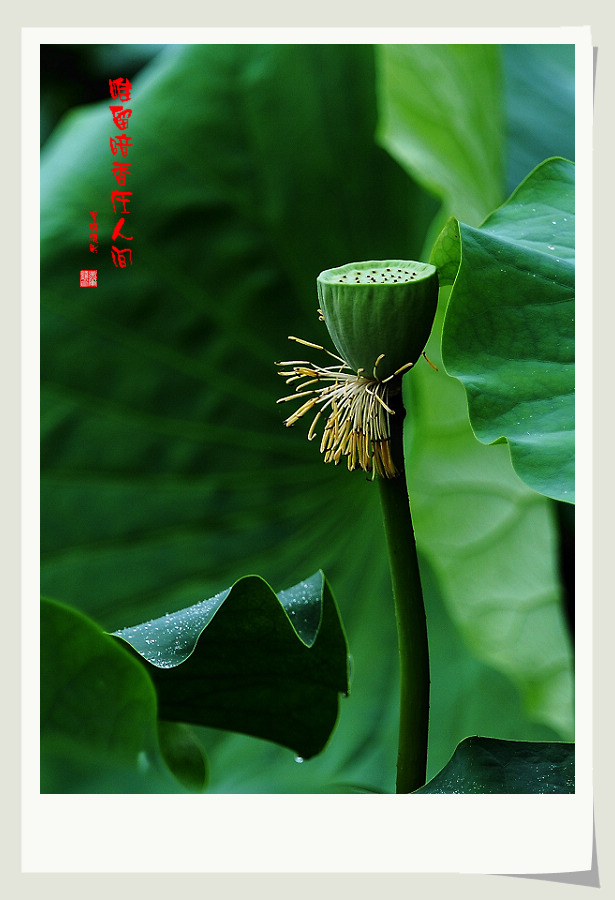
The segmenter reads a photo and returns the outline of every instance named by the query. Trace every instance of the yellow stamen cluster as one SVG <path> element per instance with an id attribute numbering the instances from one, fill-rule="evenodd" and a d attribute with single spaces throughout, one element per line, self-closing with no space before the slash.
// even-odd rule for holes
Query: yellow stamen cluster
<path id="1" fill-rule="evenodd" d="M 293 394 L 279 399 L 279 403 L 302 398 L 309 398 L 284 422 L 289 428 L 314 407 L 319 406 L 308 432 L 308 441 L 316 436 L 315 427 L 323 412 L 330 408 L 320 446 L 326 462 L 338 464 L 343 456 L 347 457 L 348 469 L 352 471 L 358 467 L 383 477 L 393 478 L 398 474 L 391 456 L 389 416 L 395 413 L 390 407 L 388 398 L 392 376 L 383 380 L 377 379 L 376 371 L 383 354 L 376 360 L 371 378 L 361 370 L 355 374 L 341 357 L 336 356 L 321 346 L 293 337 L 289 339 L 325 352 L 337 361 L 336 365 L 321 367 L 304 360 L 293 360 L 276 363 L 287 368 L 278 373 L 286 379 L 286 384 L 297 383 Z M 394 374 L 397 375 L 409 368 L 409 364 Z"/>

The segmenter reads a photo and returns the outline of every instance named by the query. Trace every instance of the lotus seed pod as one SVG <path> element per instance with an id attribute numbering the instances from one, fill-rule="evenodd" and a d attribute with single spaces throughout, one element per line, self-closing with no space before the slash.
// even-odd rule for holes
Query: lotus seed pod
<path id="1" fill-rule="evenodd" d="M 374 375 L 380 380 L 387 378 L 401 368 L 417 361 L 423 351 L 429 337 L 436 311 L 438 295 L 438 278 L 435 266 L 421 262 L 402 260 L 388 260 L 351 263 L 321 272 L 316 282 L 321 311 L 332 339 L 341 357 L 357 372 L 362 371 L 368 378 Z"/>

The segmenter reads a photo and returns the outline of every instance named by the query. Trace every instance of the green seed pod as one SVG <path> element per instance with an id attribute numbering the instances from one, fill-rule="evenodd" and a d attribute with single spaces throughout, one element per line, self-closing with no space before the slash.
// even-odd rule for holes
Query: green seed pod
<path id="1" fill-rule="evenodd" d="M 372 377 L 377 360 L 384 354 L 377 364 L 376 377 L 381 380 L 393 375 L 397 370 L 410 363 L 416 363 L 427 343 L 435 315 L 438 295 L 438 278 L 435 266 L 420 262 L 403 260 L 387 260 L 351 263 L 321 272 L 317 280 L 318 296 L 322 313 L 332 339 L 340 355 L 356 371 L 362 370 L 367 377 Z"/>

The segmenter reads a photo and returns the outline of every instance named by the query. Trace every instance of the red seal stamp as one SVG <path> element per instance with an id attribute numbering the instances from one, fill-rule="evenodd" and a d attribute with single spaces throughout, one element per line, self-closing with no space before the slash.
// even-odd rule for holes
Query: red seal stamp
<path id="1" fill-rule="evenodd" d="M 97 270 L 80 270 L 80 287 L 97 287 Z"/>

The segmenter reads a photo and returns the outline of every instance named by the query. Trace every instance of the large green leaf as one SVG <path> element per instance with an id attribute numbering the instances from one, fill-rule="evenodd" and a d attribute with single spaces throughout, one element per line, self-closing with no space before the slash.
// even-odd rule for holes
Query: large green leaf
<path id="1" fill-rule="evenodd" d="M 335 781 L 352 780 L 379 790 L 394 790 L 398 708 L 396 633 L 377 492 L 361 475 L 325 466 L 299 429 L 283 429 L 279 381 L 272 362 L 289 354 L 286 335 L 293 333 L 320 343 L 327 339 L 316 315 L 316 275 L 325 268 L 354 260 L 393 256 L 419 258 L 436 206 L 373 141 L 376 122 L 373 51 L 367 46 L 221 46 L 169 47 L 135 81 L 133 97 L 134 265 L 116 271 L 108 254 L 112 227 L 108 103 L 70 114 L 45 148 L 42 161 L 42 580 L 47 592 L 80 606 L 108 631 L 186 607 L 220 591 L 244 571 L 258 571 L 275 588 L 295 582 L 299 573 L 324 568 L 335 588 L 353 660 L 352 694 L 341 706 L 340 721 L 324 753 L 298 766 L 292 752 L 258 739 L 197 727 L 211 762 L 211 790 L 244 792 L 319 791 Z M 471 644 L 437 558 L 449 525 L 449 505 L 440 506 L 442 477 L 452 485 L 466 462 L 458 441 L 448 445 L 446 423 L 465 411 L 461 385 L 423 364 L 411 376 L 429 402 L 415 417 L 429 443 L 420 468 L 421 506 L 431 514 L 443 508 L 432 553 L 429 533 L 417 525 L 432 633 L 432 709 L 429 770 L 435 774 L 467 734 L 482 733 L 510 739 L 550 740 L 557 737 L 544 722 L 571 727 L 565 702 L 552 714 L 548 692 L 537 691 L 529 720 L 507 666 L 485 660 L 493 635 L 482 630 Z M 528 552 L 539 581 L 549 583 L 547 607 L 554 612 L 558 596 L 553 525 L 545 512 L 514 551 L 521 572 Z M 88 209 L 98 208 L 100 217 L 99 286 L 91 291 L 77 288 L 78 270 L 92 266 L 83 231 Z M 483 567 L 493 608 L 514 601 L 518 589 L 501 597 L 498 564 Z M 543 649 L 569 667 L 562 630 L 543 631 Z M 436 386 L 451 381 L 461 393 L 452 408 Z M 535 661 L 527 652 L 514 665 L 534 679 Z M 473 109 L 474 91 L 470 83 L 458 100 Z M 483 572 L 480 542 L 474 542 L 474 571 Z M 509 507 L 517 515 L 524 511 L 522 497 Z M 483 473 L 491 465 L 483 458 L 472 471 Z M 473 437 L 466 419 L 467 440 L 489 454 Z M 536 537 L 545 555 L 531 549 Z M 518 534 L 528 520 L 519 515 Z M 507 555 L 503 535 L 498 553 Z"/>
<path id="2" fill-rule="evenodd" d="M 414 793 L 443 794 L 472 793 L 477 794 L 551 794 L 574 793 L 574 744 L 562 743 L 517 742 L 496 740 L 479 737 L 470 737 L 459 745 L 447 766 L 435 778 Z"/>
<path id="3" fill-rule="evenodd" d="M 136 764 L 140 753 L 145 754 L 156 746 L 156 696 L 149 678 L 124 649 L 81 613 L 55 601 L 43 599 L 41 603 L 41 731 L 46 738 L 55 735 L 68 736 L 95 749 L 102 748 Z"/>
<path id="4" fill-rule="evenodd" d="M 137 792 L 152 790 L 180 790 L 163 763 L 158 744 L 156 693 L 149 677 L 128 651 L 80 612 L 52 600 L 42 599 L 41 604 L 40 705 L 41 727 L 41 792 L 70 791 L 70 769 L 83 790 L 109 790 L 106 777 L 120 776 L 118 786 L 137 783 Z"/>
<path id="5" fill-rule="evenodd" d="M 487 664 L 505 673 L 519 686 L 528 714 L 570 738 L 572 731 L 572 653 L 561 610 L 562 595 L 556 561 L 556 525 L 550 505 L 523 486 L 514 472 L 506 448 L 485 448 L 477 444 L 469 423 L 463 388 L 441 369 L 436 375 L 425 366 L 419 366 L 404 379 L 406 402 L 411 412 L 407 419 L 408 476 L 418 547 L 437 578 L 448 611 L 472 651 Z M 413 47 L 380 50 L 381 139 L 385 146 L 454 211 L 465 208 L 468 220 L 477 224 L 504 197 L 479 186 L 483 175 L 481 160 L 503 152 L 503 138 L 491 129 L 496 116 L 482 128 L 481 118 L 489 108 L 476 109 L 482 94 L 475 89 L 473 99 L 458 98 L 464 84 L 491 83 L 499 63 L 499 48 L 459 48 L 447 55 L 445 48 Z M 456 154 L 446 141 L 429 143 L 429 153 L 420 153 L 429 127 L 442 130 L 459 119 L 475 126 L 470 140 L 458 128 L 464 150 L 482 139 L 486 145 L 478 152 Z M 518 110 L 526 103 L 534 116 L 537 102 L 529 98 L 522 81 L 511 74 L 521 53 L 507 51 L 506 107 Z M 427 349 L 430 359 L 440 364 L 440 343 L 449 290 L 441 290 L 439 311 Z M 530 129 L 520 132 L 517 124 L 508 128 L 511 150 L 535 155 L 537 142 Z M 459 262 L 453 251 L 435 258 L 443 286 L 455 279 Z M 535 53 L 534 84 L 541 96 L 553 77 L 552 69 L 542 65 L 543 54 Z M 436 78 L 422 75 L 437 64 L 448 73 L 443 83 L 455 82 L 455 89 L 438 91 Z M 545 143 L 556 151 L 564 138 L 547 125 Z M 454 219 L 446 234 L 454 250 L 456 237 Z M 574 106 L 561 102 L 568 122 L 573 121 Z M 456 76 L 463 61 L 468 65 L 468 81 Z M 432 162 L 447 147 L 446 167 Z M 423 122 L 422 106 L 429 97 L 427 125 Z M 426 79 L 430 85 L 424 97 L 418 88 Z"/>
<path id="6" fill-rule="evenodd" d="M 133 93 L 135 212 L 134 265 L 120 272 L 101 254 L 97 289 L 78 288 L 78 269 L 92 266 L 81 224 L 84 207 L 99 209 L 101 253 L 109 254 L 111 188 L 108 105 L 73 112 L 46 146 L 42 161 L 42 484 L 42 580 L 46 591 L 81 607 L 109 631 L 191 605 L 222 590 L 246 570 L 257 571 L 276 588 L 296 582 L 298 573 L 332 566 L 354 659 L 353 699 L 344 705 L 339 729 L 340 753 L 335 764 L 365 765 L 379 779 L 394 775 L 396 716 L 395 627 L 376 492 L 363 479 L 324 465 L 312 445 L 282 425 L 283 413 L 275 402 L 282 388 L 273 361 L 288 354 L 288 333 L 324 340 L 316 313 L 316 276 L 323 267 L 376 253 L 417 256 L 435 206 L 373 142 L 376 118 L 372 48 L 366 47 L 170 47 L 135 81 Z M 252 739 L 212 734 L 208 739 L 221 751 L 211 768 L 229 767 L 223 745 L 247 747 L 240 762 L 255 761 L 259 789 L 268 790 L 277 767 L 263 761 L 272 757 L 288 777 L 308 770 L 323 779 L 320 759 L 297 767 L 292 753 Z"/>
<path id="7" fill-rule="evenodd" d="M 219 595 L 163 617 L 115 632 L 115 636 L 128 643 L 147 664 L 158 693 L 160 719 L 211 726 L 251 734 L 291 748 L 299 757 L 308 759 L 323 750 L 338 717 L 338 693 L 348 693 L 347 646 L 335 602 L 323 573 L 318 573 L 277 595 L 259 576 L 245 576 Z"/>
<path id="8" fill-rule="evenodd" d="M 486 213 L 499 204 L 504 191 L 502 77 L 500 49 L 497 45 L 443 45 L 383 45 L 378 48 L 379 140 L 408 171 L 443 201 L 445 212 L 456 215 L 465 221 L 479 223 Z"/>
<path id="9" fill-rule="evenodd" d="M 487 665 L 507 675 L 519 687 L 528 716 L 551 727 L 567 740 L 573 734 L 573 699 L 572 650 L 561 608 L 562 593 L 557 565 L 557 539 L 552 503 L 525 486 L 513 470 L 506 445 L 487 447 L 477 441 L 470 428 L 464 391 L 459 381 L 443 371 L 438 347 L 449 288 L 441 290 L 442 305 L 426 353 L 441 368 L 435 373 L 427 366 L 418 366 L 405 381 L 405 400 L 409 410 L 406 443 L 408 481 L 418 548 L 438 579 L 445 606 L 472 653 Z M 500 731 L 494 737 L 509 737 Z"/>
<path id="10" fill-rule="evenodd" d="M 506 185 L 507 193 L 512 192 L 528 173 L 547 157 L 558 156 L 573 160 L 575 151 L 575 44 L 506 44 L 501 48 L 504 74 L 504 99 L 507 145 Z"/>
<path id="11" fill-rule="evenodd" d="M 420 216 L 426 198 L 372 141 L 375 119 L 372 52 L 370 47 L 173 47 L 145 72 L 133 90 L 135 211 L 134 266 L 114 270 L 109 253 L 111 190 L 108 105 L 74 113 L 47 147 L 42 162 L 42 392 L 43 414 L 42 487 L 43 581 L 47 592 L 84 607 L 109 630 L 189 605 L 224 588 L 245 570 L 259 571 L 273 585 L 294 583 L 298 571 L 317 570 L 332 556 L 343 569 L 337 549 L 341 523 L 363 506 L 363 485 L 322 464 L 313 447 L 282 427 L 283 412 L 275 403 L 282 386 L 273 362 L 289 352 L 288 333 L 324 339 L 316 314 L 315 277 L 325 265 L 397 248 L 418 250 L 431 215 Z M 98 288 L 79 289 L 78 269 L 91 264 L 80 216 L 86 198 L 101 216 Z M 83 160 L 83 175 L 75 175 L 74 156 Z"/>
<path id="12" fill-rule="evenodd" d="M 256 752 L 255 741 L 237 734 L 223 736 L 205 729 L 197 729 L 208 748 L 211 760 L 211 779 L 209 790 L 216 793 L 249 793 L 263 789 L 263 771 L 267 790 L 275 793 L 336 792 L 341 784 L 351 782 L 379 792 L 394 793 L 397 746 L 398 698 L 395 678 L 397 669 L 394 631 L 390 636 L 391 643 L 379 661 L 380 678 L 369 677 L 372 673 L 362 671 L 362 663 L 374 645 L 369 636 L 379 625 L 378 618 L 369 619 L 370 629 L 355 629 L 357 639 L 352 646 L 354 675 L 350 697 L 342 702 L 340 721 L 323 754 L 300 765 L 294 764 L 292 754 L 280 753 L 273 744 L 262 743 Z M 554 741 L 559 737 L 556 730 L 528 720 L 518 692 L 510 679 L 469 652 L 445 608 L 430 564 L 421 558 L 421 572 L 429 626 L 431 676 L 432 680 L 428 775 L 432 777 L 445 766 L 459 741 L 469 734 L 487 732 L 509 740 Z M 380 620 L 387 622 L 391 603 L 383 594 L 380 599 Z M 370 715 L 369 727 L 375 730 L 371 739 L 366 735 L 360 744 L 355 735 L 363 735 L 364 715 Z M 357 589 L 360 615 L 370 616 L 370 608 Z M 389 694 L 377 694 L 382 688 L 385 673 L 389 676 Z M 358 703 L 356 693 L 359 688 L 362 693 Z"/>
<path id="13" fill-rule="evenodd" d="M 53 737 L 41 739 L 41 793 L 62 794 L 70 793 L 79 794 L 171 794 L 191 792 L 203 788 L 196 788 L 196 780 L 191 778 L 188 788 L 182 784 L 165 768 L 151 768 L 146 765 L 139 768 L 112 755 L 107 751 L 92 751 L 87 746 L 70 739 Z"/>
<path id="14" fill-rule="evenodd" d="M 505 436 L 509 442 L 512 462 L 520 477 L 533 489 L 557 500 L 574 501 L 574 164 L 552 158 L 533 171 L 502 207 L 488 217 L 479 230 L 451 219 L 436 244 L 431 260 L 441 268 L 441 281 L 455 279 L 443 332 L 442 355 L 448 372 L 460 379 L 467 391 L 471 425 L 481 441 L 489 444 Z"/>
<path id="15" fill-rule="evenodd" d="M 196 736 L 193 728 L 185 723 L 164 721 L 158 720 L 158 737 L 160 749 L 165 761 L 175 776 L 189 792 L 202 792 L 207 787 L 209 776 L 209 763 L 203 746 Z"/>

